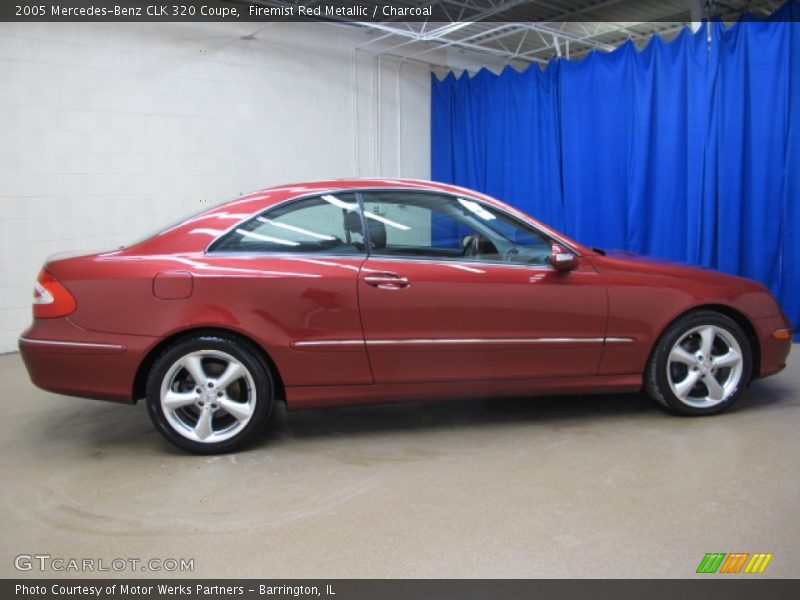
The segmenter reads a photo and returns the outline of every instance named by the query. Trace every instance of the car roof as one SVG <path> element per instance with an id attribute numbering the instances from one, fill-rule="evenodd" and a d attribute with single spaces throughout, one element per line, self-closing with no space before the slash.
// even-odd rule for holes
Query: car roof
<path id="1" fill-rule="evenodd" d="M 576 248 L 580 245 L 528 215 L 503 202 L 481 193 L 454 185 L 422 180 L 393 178 L 352 178 L 348 179 L 333 179 L 277 185 L 248 193 L 221 203 L 183 221 L 131 247 L 130 251 L 151 253 L 170 252 L 192 252 L 204 249 L 216 238 L 243 221 L 276 204 L 299 197 L 327 192 L 336 192 L 375 189 L 392 189 L 426 191 L 459 195 L 480 200 L 498 207 L 525 221 L 532 222 L 544 231 L 566 240 Z M 585 248 L 579 249 L 585 253 Z"/>
<path id="2" fill-rule="evenodd" d="M 423 180 L 392 178 L 360 178 L 356 179 L 333 179 L 276 185 L 252 192 L 223 203 L 218 207 L 234 205 L 240 206 L 252 201 L 261 203 L 265 208 L 272 204 L 298 196 L 326 191 L 331 191 L 377 189 L 406 189 L 456 193 L 480 197 L 492 203 L 499 203 L 494 199 L 471 190 L 447 184 Z"/>

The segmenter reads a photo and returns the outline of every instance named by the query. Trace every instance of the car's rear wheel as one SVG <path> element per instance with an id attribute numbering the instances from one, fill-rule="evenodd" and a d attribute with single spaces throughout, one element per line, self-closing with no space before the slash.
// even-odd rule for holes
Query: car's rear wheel
<path id="1" fill-rule="evenodd" d="M 147 385 L 147 400 L 148 412 L 157 429 L 173 444 L 187 451 L 202 454 L 219 454 L 239 449 L 253 440 L 263 428 L 270 415 L 273 396 L 273 387 L 269 369 L 259 354 L 248 344 L 232 338 L 217 336 L 199 336 L 181 339 L 163 352 L 155 361 L 149 375 Z"/>
<path id="2" fill-rule="evenodd" d="M 735 321 L 724 315 L 710 311 L 698 311 L 679 319 L 668 328 L 657 343 L 647 367 L 645 375 L 645 386 L 648 394 L 662 406 L 673 412 L 686 415 L 703 415 L 717 413 L 730 407 L 749 382 L 752 369 L 752 349 L 745 333 Z"/>

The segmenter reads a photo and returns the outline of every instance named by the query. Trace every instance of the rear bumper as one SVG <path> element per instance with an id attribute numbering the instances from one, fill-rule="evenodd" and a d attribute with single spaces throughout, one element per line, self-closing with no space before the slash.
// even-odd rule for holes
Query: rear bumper
<path id="1" fill-rule="evenodd" d="M 40 388 L 56 393 L 81 397 L 127 403 L 133 402 L 133 389 L 135 376 L 144 357 L 157 340 L 150 337 L 99 333 L 82 329 L 67 318 L 54 319 L 35 319 L 30 328 L 23 333 L 19 340 L 19 349 L 32 382 Z"/>
<path id="2" fill-rule="evenodd" d="M 783 315 L 759 319 L 755 319 L 753 323 L 760 342 L 761 356 L 760 367 L 758 377 L 765 377 L 776 373 L 785 368 L 787 359 L 792 345 L 792 335 L 785 339 L 776 339 L 775 332 L 791 330 L 791 325 Z"/>

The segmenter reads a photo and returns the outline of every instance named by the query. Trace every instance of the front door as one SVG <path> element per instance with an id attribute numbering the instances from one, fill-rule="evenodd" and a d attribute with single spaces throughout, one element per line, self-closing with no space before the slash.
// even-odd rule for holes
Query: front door
<path id="1" fill-rule="evenodd" d="M 369 360 L 376 383 L 434 382 L 595 375 L 599 364 L 606 327 L 607 299 L 602 281 L 588 262 L 579 258 L 576 270 L 559 272 L 548 265 L 551 241 L 537 229 L 487 204 L 447 195 L 410 191 L 381 191 L 362 194 L 371 252 L 359 272 L 358 297 Z"/>

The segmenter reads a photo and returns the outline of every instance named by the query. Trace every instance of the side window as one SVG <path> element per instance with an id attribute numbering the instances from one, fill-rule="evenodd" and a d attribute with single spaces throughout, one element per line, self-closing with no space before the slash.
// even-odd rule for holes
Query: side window
<path id="1" fill-rule="evenodd" d="M 537 265 L 548 264 L 550 252 L 550 240 L 541 232 L 493 207 L 470 199 L 418 192 L 364 192 L 363 197 L 366 221 L 369 228 L 372 255 L 397 256 L 487 261 Z"/>
<path id="2" fill-rule="evenodd" d="M 216 242 L 210 251 L 273 253 L 287 253 L 362 254 L 365 250 L 361 220 L 355 194 L 330 194 L 289 203 L 266 211 L 260 215 L 238 227 Z"/>

